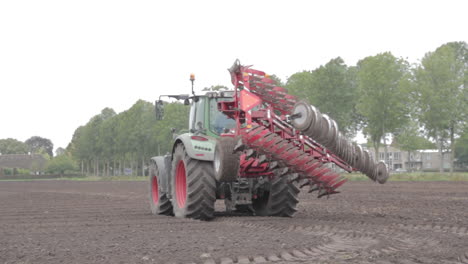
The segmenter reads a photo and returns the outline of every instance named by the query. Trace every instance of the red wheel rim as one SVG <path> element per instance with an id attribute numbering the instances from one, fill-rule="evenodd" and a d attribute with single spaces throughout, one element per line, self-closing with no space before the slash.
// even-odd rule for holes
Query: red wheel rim
<path id="1" fill-rule="evenodd" d="M 177 166 L 176 171 L 175 186 L 177 203 L 179 207 L 179 208 L 183 208 L 185 206 L 187 193 L 186 180 L 186 172 L 184 162 L 180 160 Z"/>
<path id="2" fill-rule="evenodd" d="M 151 191 L 152 195 L 152 199 L 155 205 L 156 204 L 157 204 L 159 199 L 159 195 L 158 186 L 157 178 L 156 176 L 152 176 Z"/>

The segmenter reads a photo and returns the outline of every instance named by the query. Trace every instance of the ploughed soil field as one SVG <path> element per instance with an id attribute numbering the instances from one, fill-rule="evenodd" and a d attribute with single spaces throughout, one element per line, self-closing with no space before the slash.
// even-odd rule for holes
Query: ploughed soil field
<path id="1" fill-rule="evenodd" d="M 350 182 L 341 187 L 342 193 L 319 199 L 305 191 L 301 192 L 297 213 L 294 218 L 263 217 L 225 214 L 223 201 L 217 201 L 217 216 L 215 220 L 208 222 L 151 215 L 147 199 L 147 182 L 128 182 L 33 181 L 29 182 L 0 182 L 0 263 L 382 263 L 468 263 L 468 182 L 390 182 L 382 186 L 369 182 Z"/>

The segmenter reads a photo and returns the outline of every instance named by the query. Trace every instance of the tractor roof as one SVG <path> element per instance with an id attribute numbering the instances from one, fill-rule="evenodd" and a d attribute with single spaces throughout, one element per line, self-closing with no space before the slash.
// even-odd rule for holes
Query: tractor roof
<path id="1" fill-rule="evenodd" d="M 234 95 L 235 91 L 231 90 L 228 90 L 224 91 L 212 91 L 206 92 L 206 94 L 200 96 L 205 96 L 210 98 L 215 97 L 226 97 L 230 98 L 234 97 Z"/>

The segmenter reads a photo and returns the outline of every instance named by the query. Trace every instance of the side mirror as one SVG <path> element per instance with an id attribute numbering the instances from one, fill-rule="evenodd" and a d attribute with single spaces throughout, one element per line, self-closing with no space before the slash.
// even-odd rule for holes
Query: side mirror
<path id="1" fill-rule="evenodd" d="M 172 128 L 170 129 L 173 139 L 176 139 L 178 135 L 176 132 L 176 128 Z"/>
<path id="2" fill-rule="evenodd" d="M 200 121 L 199 121 L 196 123 L 197 129 L 202 130 L 203 130 L 203 123 Z"/>
<path id="3" fill-rule="evenodd" d="M 184 101 L 184 105 L 190 105 L 190 103 L 189 99 L 185 99 Z"/>
<path id="4" fill-rule="evenodd" d="M 162 100 L 157 100 L 155 103 L 155 108 L 156 120 L 162 120 L 164 115 L 164 104 Z"/>

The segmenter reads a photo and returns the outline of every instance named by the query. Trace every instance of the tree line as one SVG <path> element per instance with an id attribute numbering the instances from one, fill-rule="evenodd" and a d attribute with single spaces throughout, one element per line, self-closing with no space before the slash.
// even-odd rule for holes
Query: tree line
<path id="1" fill-rule="evenodd" d="M 78 161 L 82 173 L 107 176 L 128 174 L 133 175 L 145 175 L 146 164 L 151 157 L 158 155 L 163 155 L 170 151 L 172 135 L 170 128 L 180 130 L 187 127 L 189 112 L 188 107 L 180 103 L 171 103 L 166 106 L 163 120 L 156 121 L 153 103 L 139 100 L 129 109 L 118 114 L 113 109 L 107 108 L 103 109 L 101 113 L 91 118 L 88 123 L 76 129 L 67 150 Z M 131 169 L 125 172 L 126 168 Z"/>
<path id="2" fill-rule="evenodd" d="M 10 138 L 4 139 L 0 139 L 0 154 L 4 155 L 5 154 L 43 154 L 49 159 L 53 157 L 53 148 L 54 146 L 51 140 L 49 139 L 37 136 L 33 136 L 24 142 L 16 139 Z"/>
<path id="3" fill-rule="evenodd" d="M 468 47 L 466 42 L 451 42 L 441 46 L 434 51 L 426 53 L 419 63 L 413 64 L 388 52 L 382 53 L 362 59 L 354 66 L 347 66 L 343 59 L 338 57 L 313 70 L 306 70 L 292 74 L 284 84 L 277 76 L 272 76 L 277 83 L 288 89 L 290 93 L 306 100 L 337 121 L 341 129 L 350 139 L 359 131 L 363 132 L 372 148 L 377 152 L 380 146 L 390 144 L 390 139 L 402 150 L 410 151 L 418 149 L 438 147 L 440 153 L 450 151 L 452 165 L 457 152 L 458 162 L 468 162 L 468 91 L 467 87 L 468 55 Z M 83 173 L 101 175 L 120 175 L 125 173 L 124 168 L 130 168 L 129 173 L 136 175 L 143 175 L 145 166 L 150 157 L 164 154 L 170 151 L 172 140 L 171 128 L 179 130 L 187 127 L 189 107 L 179 103 L 167 104 L 163 121 L 156 121 L 153 103 L 139 100 L 128 110 L 118 114 L 110 108 L 106 108 L 99 114 L 91 118 L 88 123 L 76 129 L 67 150 L 79 163 Z M 225 86 L 217 85 L 203 90 L 216 90 Z"/>

